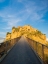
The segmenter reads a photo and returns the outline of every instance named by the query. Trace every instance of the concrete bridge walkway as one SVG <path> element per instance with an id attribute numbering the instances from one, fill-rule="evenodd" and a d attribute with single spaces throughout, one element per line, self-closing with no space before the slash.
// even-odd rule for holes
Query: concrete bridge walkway
<path id="1" fill-rule="evenodd" d="M 28 43 L 24 37 L 21 37 L 19 41 L 18 41 L 16 45 L 15 43 L 15 46 L 13 48 L 7 55 L 0 64 L 42 64 L 37 57 L 33 51 L 28 44 Z"/>

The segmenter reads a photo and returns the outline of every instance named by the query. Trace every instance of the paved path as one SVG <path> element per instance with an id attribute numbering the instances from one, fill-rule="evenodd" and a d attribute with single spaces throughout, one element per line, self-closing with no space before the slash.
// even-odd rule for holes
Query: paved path
<path id="1" fill-rule="evenodd" d="M 29 45 L 27 43 L 26 39 L 23 37 L 22 37 L 13 48 L 4 59 L 0 64 L 42 64 L 40 62 L 34 53 L 31 49 Z"/>

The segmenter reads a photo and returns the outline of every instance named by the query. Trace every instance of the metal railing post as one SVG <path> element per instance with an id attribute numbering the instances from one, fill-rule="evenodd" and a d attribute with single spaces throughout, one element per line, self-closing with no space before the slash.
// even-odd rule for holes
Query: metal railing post
<path id="1" fill-rule="evenodd" d="M 44 45 L 42 45 L 42 56 L 44 62 Z"/>
<path id="2" fill-rule="evenodd" d="M 37 51 L 37 41 L 36 43 L 36 53 Z"/>

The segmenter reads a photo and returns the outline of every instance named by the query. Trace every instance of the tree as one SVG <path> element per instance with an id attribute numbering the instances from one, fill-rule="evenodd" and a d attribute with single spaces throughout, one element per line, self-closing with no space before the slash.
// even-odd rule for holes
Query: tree
<path id="1" fill-rule="evenodd" d="M 14 25 L 12 28 L 13 29 L 15 29 Z"/>
<path id="2" fill-rule="evenodd" d="M 7 31 L 7 35 L 12 33 L 8 32 Z"/>

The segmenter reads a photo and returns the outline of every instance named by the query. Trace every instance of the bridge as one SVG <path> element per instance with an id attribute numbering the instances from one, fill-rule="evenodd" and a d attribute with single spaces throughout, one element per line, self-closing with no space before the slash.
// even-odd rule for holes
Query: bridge
<path id="1" fill-rule="evenodd" d="M 36 42 L 30 39 L 22 36 L 22 37 L 20 37 L 16 39 L 16 38 L 12 40 L 9 41 L 6 41 L 7 44 L 4 44 L 5 45 L 5 48 L 4 49 L 5 49 L 5 54 L 3 55 L 4 57 L 2 57 L 0 58 L 0 64 L 44 64 L 43 60 L 44 61 L 44 50 L 43 50 L 44 45 L 41 46 L 41 44 L 40 43 L 38 44 L 37 42 L 35 43 Z M 14 44 L 11 44 L 10 45 L 8 44 L 9 42 Z M 37 48 L 37 44 L 39 47 Z M 36 52 L 38 52 L 37 54 Z M 41 50 L 42 47 L 42 50 Z M 40 44 L 40 45 L 39 44 Z M 48 49 L 47 49 L 48 50 Z M 42 51 L 42 52 L 41 52 Z M 5 56 L 4 55 L 5 55 Z M 3 59 L 2 59 L 3 58 Z"/>

